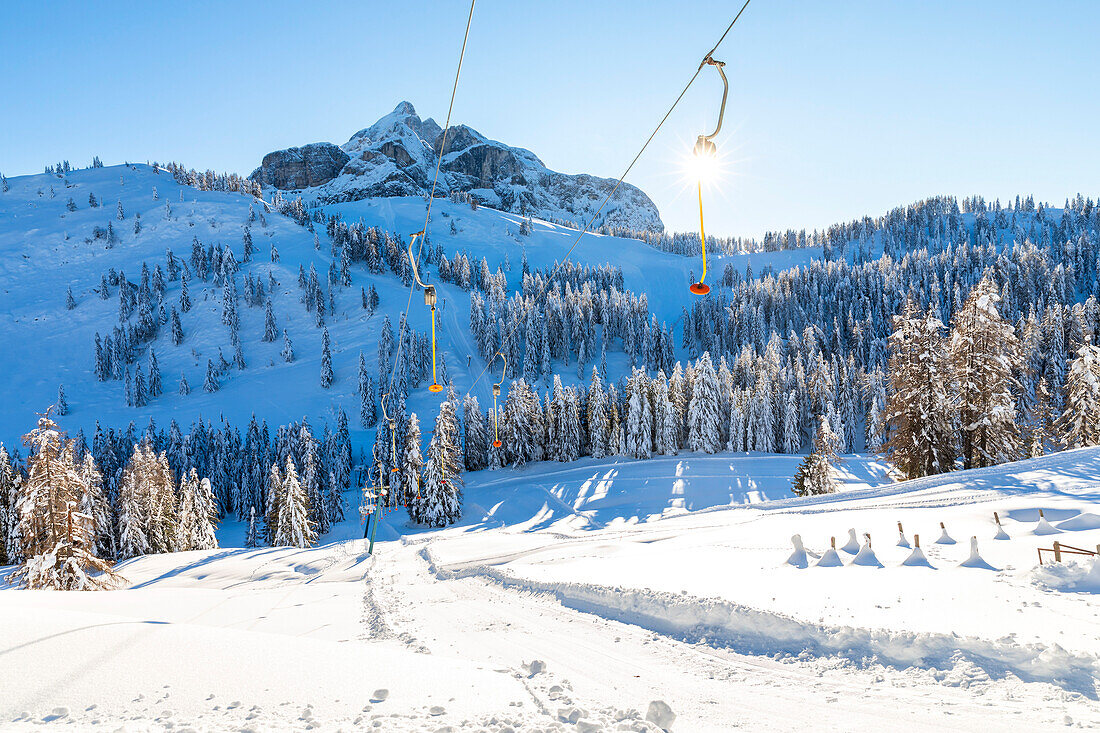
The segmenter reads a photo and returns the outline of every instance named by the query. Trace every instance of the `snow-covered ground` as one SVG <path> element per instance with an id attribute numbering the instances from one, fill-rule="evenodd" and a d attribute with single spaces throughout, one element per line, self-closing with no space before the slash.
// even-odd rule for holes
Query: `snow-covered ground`
<path id="1" fill-rule="evenodd" d="M 309 549 L 218 550 L 138 558 L 120 566 L 131 588 L 99 594 L 0 591 L 0 727 L 31 728 L 48 719 L 82 728 L 329 729 L 372 726 L 382 730 L 645 730 L 652 701 L 664 701 L 677 714 L 672 730 L 1042 730 L 1099 726 L 1100 568 L 1083 562 L 1037 567 L 1036 548 L 1061 543 L 1092 549 L 1100 542 L 1100 449 L 1083 449 L 991 468 L 896 484 L 873 457 L 846 456 L 844 493 L 815 499 L 785 498 L 794 458 L 743 454 L 549 464 L 467 475 L 466 516 L 458 526 L 438 531 L 412 530 L 400 513 L 389 514 L 373 559 L 360 538 Z M 839 549 L 840 567 L 816 567 L 832 536 L 842 549 L 851 528 L 869 535 L 880 568 Z M 897 546 L 899 521 L 910 545 L 918 533 L 929 566 L 904 566 L 912 550 Z M 811 553 L 788 564 L 796 533 Z M 974 535 L 984 566 L 965 567 Z M 338 530 L 348 538 L 362 531 L 351 521 Z M 240 528 L 226 525 L 221 538 L 228 544 Z M 997 511 L 1008 539 L 995 539 Z M 941 521 L 955 544 L 939 543 Z M 1055 535 L 1038 522 L 1040 508 Z"/>

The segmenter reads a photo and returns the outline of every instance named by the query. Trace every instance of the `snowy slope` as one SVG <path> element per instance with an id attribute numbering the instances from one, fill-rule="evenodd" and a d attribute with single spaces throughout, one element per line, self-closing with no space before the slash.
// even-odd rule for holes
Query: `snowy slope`
<path id="1" fill-rule="evenodd" d="M 468 474 L 468 515 L 461 526 L 439 531 L 410 530 L 395 513 L 379 536 L 408 535 L 380 542 L 371 560 L 361 539 L 310 549 L 223 550 L 145 557 L 122 564 L 132 588 L 111 593 L 77 594 L 0 590 L 1 660 L 20 674 L 6 678 L 0 719 L 7 728 L 28 729 L 45 720 L 116 726 L 333 730 L 370 724 L 385 730 L 657 730 L 643 721 L 652 701 L 663 700 L 676 714 L 675 731 L 763 730 L 1042 730 L 1100 725 L 1097 607 L 1100 589 L 1081 568 L 1035 569 L 1035 547 L 1053 540 L 1033 534 L 1038 507 L 1063 530 L 1062 541 L 1087 547 L 1100 541 L 1099 449 L 1085 449 L 993 468 L 892 485 L 875 460 L 847 457 L 845 491 L 833 497 L 744 504 L 730 484 L 754 476 L 760 491 L 779 499 L 783 456 L 690 456 L 649 461 L 605 460 L 554 470 Z M 785 564 L 795 531 L 817 552 L 852 525 L 871 534 L 882 568 L 854 566 L 842 550 L 844 568 L 801 568 Z M 933 569 L 899 565 L 908 552 L 895 546 L 897 520 L 920 535 Z M 979 535 L 982 555 L 995 569 L 960 568 L 970 533 Z M 991 511 L 999 511 L 1011 540 L 992 541 Z M 935 545 L 940 520 L 960 544 Z M 615 499 L 619 484 L 629 487 L 630 502 Z M 734 479 L 715 469 L 733 461 Z"/>
<path id="2" fill-rule="evenodd" d="M 263 206 L 250 197 L 177 185 L 169 174 L 141 165 L 72 171 L 63 179 L 43 174 L 10 178 L 11 191 L 0 195 L 0 328 L 17 345 L 0 363 L 7 407 L 0 413 L 0 441 L 10 446 L 33 424 L 34 414 L 56 401 L 58 385 L 63 383 L 71 410 L 62 425 L 73 433 L 82 428 L 90 436 L 97 420 L 105 426 L 146 425 L 151 417 L 162 427 L 173 418 L 185 427 L 199 417 L 245 425 L 252 413 L 276 426 L 307 416 L 318 425 L 342 408 L 351 416 L 354 444 L 367 446 L 372 434 L 357 427 L 356 367 L 361 349 L 373 375 L 383 314 L 395 325 L 408 303 L 408 291 L 394 276 L 370 274 L 363 265 L 352 266 L 352 286 L 336 290 L 337 315 L 326 320 L 333 341 L 336 381 L 329 390 L 319 388 L 320 333 L 300 299 L 296 273 L 313 265 L 323 280 L 332 260 L 324 227 L 318 227 L 320 249 L 314 249 L 313 234 L 273 211 L 250 226 L 257 253 L 251 263 L 243 263 L 242 240 L 250 203 L 261 214 Z M 266 280 L 270 271 L 280 284 L 272 299 L 278 327 L 287 329 L 294 346 L 295 361 L 287 365 L 280 356 L 282 342 L 262 343 L 264 309 L 240 306 L 245 371 L 232 370 L 216 394 L 201 391 L 207 358 L 234 357 L 228 331 L 221 323 L 221 288 L 192 277 L 189 294 L 196 307 L 181 317 L 186 340 L 173 347 L 166 327 L 154 342 L 166 392 L 143 409 L 126 407 L 122 381 L 96 382 L 93 371 L 94 334 L 108 335 L 118 318 L 117 287 L 105 301 L 95 291 L 103 274 L 115 267 L 136 284 L 142 264 L 165 267 L 165 250 L 186 261 L 195 236 L 205 245 L 229 245 L 241 267 L 238 282 L 248 273 Z M 444 199 L 435 201 L 429 233 L 449 253 L 466 250 L 475 262 L 485 257 L 494 271 L 507 257 L 509 286 L 518 289 L 523 251 L 533 268 L 545 268 L 560 260 L 576 239 L 576 230 L 535 220 L 530 236 L 519 236 L 520 216 L 483 207 L 475 211 Z M 637 241 L 589 233 L 569 256 L 572 261 L 595 265 L 610 263 L 622 267 L 627 289 L 647 294 L 651 311 L 670 324 L 680 317 L 696 260 L 659 252 Z M 476 354 L 467 368 L 466 357 L 471 351 L 468 295 L 455 286 L 439 283 L 440 300 L 446 304 L 440 323 L 440 353 L 461 395 L 485 366 Z M 341 213 L 346 221 L 378 226 L 403 237 L 423 227 L 424 201 L 418 197 L 368 199 L 323 207 L 326 213 Z M 729 257 L 739 269 L 805 263 L 813 250 Z M 409 410 L 434 416 L 438 399 L 421 389 L 410 396 Z M 380 295 L 379 311 L 369 319 L 360 307 L 360 288 L 374 284 Z M 111 222 L 121 241 L 111 249 L 101 239 L 86 243 L 94 228 Z M 423 332 L 430 328 L 428 313 L 417 296 L 410 311 L 410 325 Z M 613 379 L 627 369 L 625 355 L 617 351 L 608 358 Z M 180 282 L 168 282 L 166 306 L 178 303 Z M 484 406 L 492 398 L 484 379 L 473 390 Z M 186 375 L 192 393 L 185 397 L 176 394 L 181 373 Z M 65 310 L 65 293 L 70 285 L 77 305 L 73 312 Z M 132 234 L 134 216 L 141 213 L 142 234 Z M 272 265 L 269 254 L 274 243 L 281 260 Z M 102 206 L 89 208 L 88 193 L 94 193 Z M 116 203 L 122 201 L 125 220 L 116 220 Z M 566 384 L 575 379 L 575 368 L 563 370 Z M 147 346 L 137 360 L 147 372 Z M 69 196 L 79 209 L 66 211 Z M 450 235 L 449 222 L 455 221 L 457 234 Z"/>

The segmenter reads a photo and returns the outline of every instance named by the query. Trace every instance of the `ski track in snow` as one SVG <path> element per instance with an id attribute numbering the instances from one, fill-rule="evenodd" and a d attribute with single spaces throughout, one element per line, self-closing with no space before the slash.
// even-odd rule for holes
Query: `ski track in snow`
<path id="1" fill-rule="evenodd" d="M 1026 681 L 1051 683 L 1095 698 L 1100 661 L 1095 655 L 1074 654 L 1054 646 L 1026 645 L 939 634 L 900 634 L 849 626 L 825 627 L 715 599 L 705 599 L 656 591 L 615 588 L 576 583 L 544 583 L 520 578 L 493 567 L 468 564 L 457 570 L 437 565 L 426 547 L 420 552 L 439 578 L 484 577 L 504 587 L 551 594 L 568 607 L 647 628 L 655 632 L 697 642 L 724 645 L 746 654 L 794 656 L 837 656 L 859 665 L 878 663 L 901 668 L 950 669 L 962 659 L 979 668 L 991 678 L 1002 678 L 1009 672 Z"/>

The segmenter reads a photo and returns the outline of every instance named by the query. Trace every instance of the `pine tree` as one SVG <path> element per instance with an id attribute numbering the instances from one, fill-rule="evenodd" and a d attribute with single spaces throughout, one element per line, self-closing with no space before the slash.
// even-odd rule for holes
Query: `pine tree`
<path id="1" fill-rule="evenodd" d="M 190 388 L 185 375 L 182 371 L 179 382 L 179 394 L 183 396 L 190 394 Z"/>
<path id="2" fill-rule="evenodd" d="M 210 393 L 217 392 L 220 388 L 218 372 L 214 365 L 212 359 L 208 359 L 208 364 L 203 386 L 204 391 Z"/>
<path id="3" fill-rule="evenodd" d="M 1000 295 L 988 274 L 974 287 L 962 308 L 956 313 L 950 339 L 950 366 L 959 414 L 962 455 L 965 468 L 979 468 L 1017 459 L 1021 450 L 1019 430 L 1016 423 L 1016 404 L 1012 389 L 1016 385 L 1013 373 L 1022 369 L 1021 355 L 1014 328 L 1001 317 L 997 309 Z"/>
<path id="4" fill-rule="evenodd" d="M 476 396 L 467 394 L 463 401 L 464 451 L 465 470 L 470 471 L 482 470 L 488 466 L 488 450 L 490 441 L 486 431 L 486 426 Z"/>
<path id="5" fill-rule="evenodd" d="M 457 415 L 457 401 L 448 399 L 441 404 L 429 446 L 427 459 L 423 473 L 423 484 L 419 492 L 408 499 L 408 510 L 411 521 L 433 527 L 441 527 L 451 525 L 460 518 L 462 501 L 461 450 L 458 442 L 459 430 Z"/>
<path id="6" fill-rule="evenodd" d="M 329 331 L 325 328 L 322 335 L 322 349 L 320 379 L 320 386 L 325 389 L 329 388 L 332 384 L 334 378 L 330 345 Z"/>
<path id="7" fill-rule="evenodd" d="M 188 313 L 192 306 L 192 303 L 188 291 L 188 284 L 189 278 L 185 270 L 185 272 L 181 277 L 181 291 L 179 301 L 179 305 L 181 313 Z"/>
<path id="8" fill-rule="evenodd" d="M 688 406 L 688 449 L 692 451 L 702 451 L 708 453 L 717 453 L 721 448 L 718 408 L 718 381 L 708 352 L 703 352 L 695 366 L 695 378 L 690 402 Z"/>
<path id="9" fill-rule="evenodd" d="M 294 353 L 292 343 L 286 329 L 283 329 L 283 347 L 281 351 L 281 355 L 285 362 L 290 363 L 294 361 Z"/>
<path id="10" fill-rule="evenodd" d="M 277 461 L 272 463 L 268 476 L 265 510 L 265 534 L 268 544 L 274 544 L 275 535 L 279 522 L 279 514 L 284 492 L 282 475 Z"/>
<path id="11" fill-rule="evenodd" d="M 260 543 L 258 523 L 256 515 L 256 507 L 252 505 L 249 509 L 249 519 L 248 528 L 245 540 L 245 547 L 250 549 L 259 547 Z"/>
<path id="12" fill-rule="evenodd" d="M 303 548 L 312 547 L 316 542 L 317 537 L 314 523 L 309 519 L 312 510 L 305 492 L 299 484 L 297 472 L 292 458 L 288 455 L 281 483 L 281 492 L 275 532 L 272 542 L 272 546 L 287 546 Z"/>
<path id="13" fill-rule="evenodd" d="M 24 559 L 20 529 L 20 513 L 18 507 L 22 478 L 4 446 L 0 443 L 0 538 L 3 542 L 0 552 L 0 565 L 20 564 Z"/>
<path id="14" fill-rule="evenodd" d="M 262 339 L 263 342 L 273 342 L 277 336 L 278 331 L 273 311 L 271 299 L 268 299 L 265 306 L 265 330 Z"/>
<path id="15" fill-rule="evenodd" d="M 215 532 L 215 523 L 217 512 L 215 500 L 209 479 L 205 478 L 199 479 L 196 469 L 192 467 L 180 484 L 179 515 L 177 546 L 180 551 L 210 549 L 218 548 Z"/>
<path id="16" fill-rule="evenodd" d="M 942 332 L 943 324 L 931 310 L 925 315 L 919 314 L 910 300 L 902 315 L 895 317 L 895 332 L 889 337 L 890 357 L 890 392 L 888 396 L 886 418 L 889 429 L 889 437 L 885 447 L 886 454 L 908 479 L 945 472 L 952 469 L 955 458 L 955 439 L 952 422 L 951 407 L 946 385 L 947 367 Z"/>
<path id="17" fill-rule="evenodd" d="M 84 490 L 81 499 L 81 512 L 90 518 L 96 556 L 106 560 L 114 560 L 117 556 L 117 549 L 114 534 L 114 521 L 111 509 L 103 490 L 103 475 L 90 452 L 85 452 L 79 471 Z"/>
<path id="18" fill-rule="evenodd" d="M 55 407 L 56 411 L 59 416 L 63 416 L 68 414 L 69 410 L 63 385 L 58 385 L 58 395 Z"/>
<path id="19" fill-rule="evenodd" d="M 834 433 L 827 417 L 821 415 L 812 451 L 800 464 L 793 482 L 792 492 L 798 496 L 810 496 L 833 493 L 838 489 L 832 464 L 836 460 L 840 437 Z"/>
<path id="20" fill-rule="evenodd" d="M 634 368 L 629 383 L 630 396 L 628 403 L 625 432 L 627 456 L 644 459 L 651 457 L 653 440 L 653 416 L 648 394 L 648 378 L 643 370 Z"/>
<path id="21" fill-rule="evenodd" d="M 11 581 L 29 588 L 45 588 L 61 590 L 92 590 L 116 587 L 122 580 L 111 571 L 110 564 L 96 555 L 94 518 L 82 511 L 83 495 L 88 489 L 74 460 L 74 442 L 58 430 L 48 411 L 40 416 L 37 427 L 22 439 L 30 452 L 27 464 L 27 479 L 18 486 L 15 505 L 19 520 L 18 529 L 24 562 L 11 577 Z"/>
<path id="22" fill-rule="evenodd" d="M 1100 348 L 1088 342 L 1082 344 L 1078 350 L 1076 358 L 1071 362 L 1066 381 L 1066 391 L 1065 410 L 1056 423 L 1063 445 L 1069 448 L 1100 445 Z"/>
<path id="23" fill-rule="evenodd" d="M 148 392 L 149 397 L 154 398 L 162 394 L 163 390 L 162 380 L 158 361 L 155 352 L 151 347 L 150 352 L 149 377 Z"/>
<path id="24" fill-rule="evenodd" d="M 67 289 L 66 298 L 66 309 L 70 311 L 76 309 L 76 304 L 70 285 Z"/>
<path id="25" fill-rule="evenodd" d="M 399 483 L 405 494 L 404 503 L 408 504 L 419 496 L 421 489 L 421 480 L 424 463 L 421 451 L 421 436 L 418 417 L 415 412 L 410 414 L 404 433 L 405 437 L 404 447 L 398 446 L 401 455 L 397 464 Z M 397 501 L 399 497 L 391 496 L 392 500 Z"/>

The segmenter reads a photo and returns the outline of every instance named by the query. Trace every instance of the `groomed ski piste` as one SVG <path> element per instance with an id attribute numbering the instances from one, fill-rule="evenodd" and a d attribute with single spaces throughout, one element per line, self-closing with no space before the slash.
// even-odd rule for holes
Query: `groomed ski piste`
<path id="1" fill-rule="evenodd" d="M 840 494 L 806 499 L 785 498 L 798 457 L 751 454 L 683 455 L 643 461 L 596 459 L 466 475 L 465 517 L 458 526 L 432 532 L 408 527 L 403 512 L 387 514 L 370 558 L 359 524 L 349 520 L 328 536 L 347 537 L 312 549 L 240 549 L 241 525 L 223 524 L 219 550 L 142 557 L 119 565 L 129 589 L 102 593 L 0 591 L 0 728 L 29 731 L 48 721 L 75 729 L 328 730 L 359 728 L 402 731 L 797 730 L 1054 730 L 1098 727 L 1100 567 L 1093 560 L 1038 566 L 1037 550 L 1054 542 L 1088 549 L 1100 542 L 1100 451 L 1094 448 L 901 483 L 893 483 L 887 466 L 871 456 L 844 456 Z M 805 554 L 791 545 L 799 534 Z"/>

